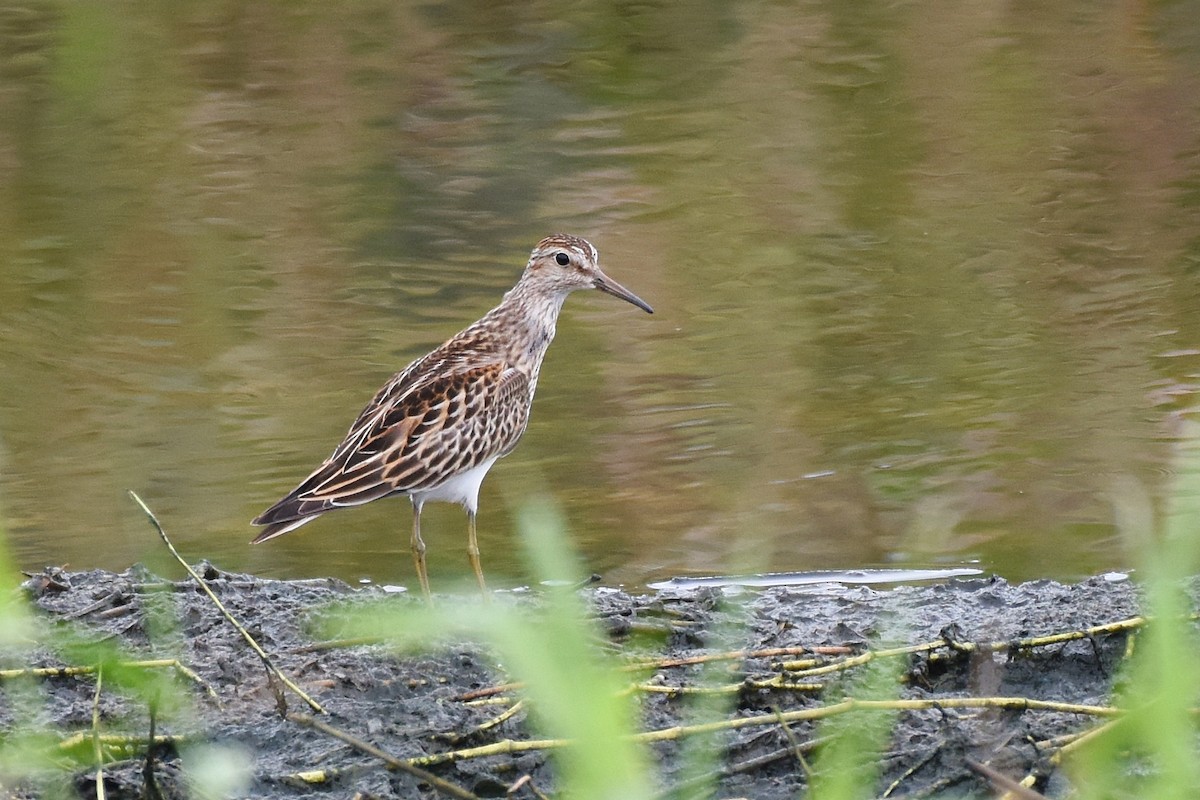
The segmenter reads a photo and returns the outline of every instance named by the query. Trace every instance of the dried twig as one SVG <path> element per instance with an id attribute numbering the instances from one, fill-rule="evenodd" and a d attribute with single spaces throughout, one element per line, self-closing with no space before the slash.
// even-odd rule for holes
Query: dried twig
<path id="1" fill-rule="evenodd" d="M 164 529 L 153 513 L 135 492 L 129 490 L 129 495 L 142 509 L 170 552 L 202 589 L 225 618 L 232 624 L 262 661 L 268 673 L 273 679 L 272 686 L 280 706 L 281 715 L 286 713 L 286 705 L 279 690 L 274 687 L 274 681 L 281 683 L 303 700 L 308 706 L 319 713 L 326 713 L 324 708 L 279 670 L 268 655 L 250 634 L 225 607 L 205 581 L 181 556 L 169 539 Z"/>
<path id="2" fill-rule="evenodd" d="M 45 678 L 68 677 L 98 673 L 100 666 L 92 665 L 28 668 L 0 670 L 0 680 L 28 677 Z M 177 659 L 153 659 L 140 661 L 123 662 L 119 665 L 124 668 L 154 669 L 171 668 L 201 686 L 210 697 L 216 699 L 218 696 L 214 689 L 196 673 Z"/>
<path id="3" fill-rule="evenodd" d="M 954 698 L 926 699 L 861 700 L 848 698 L 831 705 L 771 714 L 736 718 L 689 725 L 683 725 L 643 732 L 631 736 L 634 741 L 646 743 L 676 740 L 691 736 L 751 727 L 825 719 L 860 710 L 881 711 L 908 711 L 953 708 L 1025 710 L 1039 710 L 1095 716 L 1119 716 L 1122 712 L 1117 708 L 1035 700 L 1019 697 Z M 521 740 L 506 739 L 486 745 L 450 751 L 409 759 L 408 763 L 426 767 L 489 756 L 531 751 L 555 749 L 571 745 L 572 741 L 563 739 Z"/>
<path id="4" fill-rule="evenodd" d="M 982 776 L 996 789 L 1004 790 L 1004 797 L 1014 800 L 1046 800 L 1045 796 L 1029 787 L 1001 773 L 987 765 L 968 758 L 966 762 L 968 767 Z"/>
<path id="5" fill-rule="evenodd" d="M 380 760 L 391 769 L 407 772 L 422 781 L 427 783 L 444 794 L 464 800 L 479 800 L 478 796 L 421 768 L 416 763 L 419 759 L 398 759 L 370 744 L 348 733 L 306 714 L 290 712 L 285 717 L 290 721 L 319 731 L 335 738 L 368 755 Z"/>
<path id="6" fill-rule="evenodd" d="M 60 740 L 56 746 L 59 752 L 68 753 L 96 741 L 112 761 L 114 755 L 125 757 L 133 753 L 140 752 L 142 747 L 148 744 L 152 746 L 173 745 L 186 741 L 186 737 L 156 733 L 151 741 L 144 736 L 135 734 L 101 734 L 95 737 L 91 731 L 74 733 Z"/>
<path id="7" fill-rule="evenodd" d="M 843 671 L 878 659 L 922 653 L 931 653 L 931 658 L 948 657 L 933 651 L 952 648 L 954 657 L 959 657 L 963 654 L 989 654 L 1042 647 L 1117 633 L 1132 631 L 1144 626 L 1148 620 L 1140 615 L 1129 618 L 1085 629 L 1008 641 L 974 642 L 951 641 L 945 638 L 909 646 L 868 651 L 834 663 L 813 667 L 810 660 L 783 662 L 782 668 L 805 677 Z"/>
<path id="8" fill-rule="evenodd" d="M 767 659 L 801 655 L 840 656 L 852 654 L 855 650 L 846 646 L 799 646 L 791 647 L 752 649 L 743 649 L 683 657 L 646 659 L 631 662 L 623 668 L 628 671 L 656 670 L 721 661 L 738 661 Z"/>

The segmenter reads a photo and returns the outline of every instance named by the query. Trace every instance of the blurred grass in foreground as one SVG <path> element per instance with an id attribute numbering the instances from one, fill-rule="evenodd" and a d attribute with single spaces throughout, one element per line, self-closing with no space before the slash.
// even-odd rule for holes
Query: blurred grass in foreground
<path id="1" fill-rule="evenodd" d="M 1083 747 L 1069 765 L 1081 799 L 1153 798 L 1157 800 L 1193 800 L 1200 795 L 1200 755 L 1197 738 L 1197 706 L 1200 702 L 1200 644 L 1193 619 L 1195 580 L 1200 565 L 1200 423 L 1185 419 L 1177 444 L 1173 485 L 1162 516 L 1156 546 L 1150 546 L 1142 555 L 1143 614 L 1154 619 L 1142 634 L 1133 639 L 1134 649 L 1119 678 L 1114 703 L 1129 713 L 1106 727 L 1104 732 Z M 1135 540 L 1153 542 L 1156 538 L 1141 531 L 1126 532 Z"/>
<path id="2" fill-rule="evenodd" d="M 560 794 L 575 800 L 650 799 L 654 790 L 643 749 L 629 738 L 637 731 L 635 706 L 627 689 L 628 679 L 617 671 L 617 663 L 599 650 L 600 633 L 588 619 L 582 600 L 569 581 L 549 584 L 537 606 L 511 607 L 497 602 L 481 605 L 477 597 L 462 606 L 441 602 L 433 606 L 376 607 L 350 610 L 338 624 L 339 634 L 378 637 L 404 650 L 424 650 L 449 641 L 471 640 L 487 644 L 512 680 L 525 682 L 525 692 L 532 704 L 533 725 L 547 737 L 571 741 L 570 745 L 554 750 Z M 547 579 L 571 578 L 581 574 L 562 542 L 563 521 L 549 503 L 527 503 L 519 513 L 519 527 L 534 574 Z"/>
<path id="3" fill-rule="evenodd" d="M 2 716 L 7 728 L 0 739 L 0 791 L 8 791 L 9 787 L 34 775 L 52 775 L 62 771 L 53 758 L 57 743 L 52 731 L 38 722 L 42 709 L 38 682 L 31 678 L 16 678 L 4 681 L 1 698 L 6 707 Z M 42 637 L 36 628 L 17 581 L 19 573 L 10 560 L 2 519 L 0 522 L 0 667 L 18 669 L 27 666 L 27 657 Z"/>
<path id="4" fill-rule="evenodd" d="M 541 602 L 528 608 L 469 600 L 465 605 L 351 607 L 334 618 L 338 636 L 379 638 L 404 651 L 424 650 L 458 640 L 486 642 L 511 680 L 522 682 L 532 703 L 533 725 L 543 735 L 571 743 L 550 753 L 557 762 L 558 796 L 580 800 L 607 798 L 703 798 L 719 795 L 714 772 L 725 759 L 719 737 L 701 735 L 680 740 L 682 763 L 675 789 L 662 795 L 647 767 L 652 755 L 646 745 L 635 742 L 638 714 L 619 662 L 602 649 L 603 635 L 591 620 L 571 579 L 582 574 L 566 547 L 562 519 L 548 502 L 526 503 L 519 515 L 519 528 L 534 574 L 548 582 Z M 812 761 L 812 796 L 832 800 L 872 797 L 895 712 L 855 711 L 832 718 L 818 727 L 818 735 L 827 742 Z M 843 698 L 884 699 L 896 697 L 902 661 L 872 663 L 843 689 Z M 733 698 L 693 697 L 688 714 L 693 724 L 723 719 Z M 710 633 L 708 648 L 733 649 L 741 631 L 719 629 Z M 716 662 L 706 669 L 715 684 L 729 679 Z"/>
<path id="5" fill-rule="evenodd" d="M 114 760 L 105 737 L 126 735 L 137 748 L 139 739 L 148 740 L 152 718 L 157 733 L 180 732 L 197 727 L 189 687 L 184 687 L 171 670 L 141 668 L 133 664 L 144 655 L 69 625 L 50 625 L 33 613 L 18 580 L 20 573 L 9 557 L 3 524 L 0 520 L 0 668 L 19 670 L 31 668 L 37 651 L 48 651 L 63 665 L 94 668 L 94 673 L 73 678 L 12 677 L 0 682 L 0 797 L 12 796 L 18 786 L 45 800 L 81 797 L 76 776 L 96 776 Z M 231 797 L 245 789 L 252 765 L 227 746 L 204 745 L 181 748 L 184 772 L 194 798 Z M 98 682 L 102 690 L 92 711 L 92 725 L 71 727 L 49 717 L 52 702 L 45 688 L 45 680 L 80 680 Z M 176 624 L 170 592 L 142 596 L 147 634 L 154 642 L 166 642 Z M 111 703 L 112 695 L 118 695 L 127 702 Z M 70 734 L 87 734 L 82 740 Z"/>

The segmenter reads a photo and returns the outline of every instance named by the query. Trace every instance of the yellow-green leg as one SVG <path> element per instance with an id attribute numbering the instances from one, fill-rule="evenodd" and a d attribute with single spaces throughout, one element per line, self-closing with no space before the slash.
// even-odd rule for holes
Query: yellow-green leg
<path id="1" fill-rule="evenodd" d="M 469 527 L 468 540 L 468 556 L 481 592 L 485 599 L 490 599 L 480 562 L 480 553 L 477 542 L 476 521 L 476 513 L 468 509 L 468 523 Z"/>
<path id="2" fill-rule="evenodd" d="M 413 503 L 414 517 L 411 541 L 411 547 L 417 574 L 423 595 L 426 601 L 431 603 L 431 593 L 426 568 L 425 552 L 426 548 L 420 533 L 421 504 Z"/>

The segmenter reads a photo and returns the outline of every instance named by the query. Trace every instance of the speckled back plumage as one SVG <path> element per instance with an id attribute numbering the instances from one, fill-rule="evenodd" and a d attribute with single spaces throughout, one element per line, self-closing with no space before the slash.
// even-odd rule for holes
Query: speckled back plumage
<path id="1" fill-rule="evenodd" d="M 560 234 L 542 240 L 533 251 L 521 279 L 488 314 L 391 378 L 360 414 L 332 455 L 294 490 L 252 522 L 267 526 L 253 541 L 260 542 L 288 532 L 326 512 L 341 507 L 359 505 L 391 494 L 408 494 L 417 499 L 478 466 L 485 472 L 490 462 L 511 452 L 526 429 L 542 360 L 555 333 L 556 320 L 567 295 L 578 288 L 600 288 L 649 311 L 650 307 L 599 271 L 596 249 L 582 238 Z M 473 510 L 474 497 L 455 497 Z"/>

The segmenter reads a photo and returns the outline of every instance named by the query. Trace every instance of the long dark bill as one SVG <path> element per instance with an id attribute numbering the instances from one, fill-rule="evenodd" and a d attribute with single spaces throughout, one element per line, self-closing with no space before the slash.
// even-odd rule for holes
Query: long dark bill
<path id="1" fill-rule="evenodd" d="M 601 272 L 595 280 L 595 287 L 600 290 L 613 296 L 626 301 L 642 309 L 648 313 L 653 313 L 652 307 L 644 301 L 624 287 Z"/>

